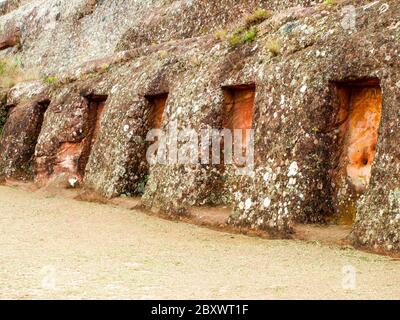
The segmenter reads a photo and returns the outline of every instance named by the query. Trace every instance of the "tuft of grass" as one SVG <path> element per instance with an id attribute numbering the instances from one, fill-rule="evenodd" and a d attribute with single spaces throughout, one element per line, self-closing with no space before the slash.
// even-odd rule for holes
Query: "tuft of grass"
<path id="1" fill-rule="evenodd" d="M 266 47 L 269 53 L 270 53 L 272 57 L 274 57 L 278 56 L 281 52 L 281 45 L 279 41 L 275 39 L 274 39 L 267 41 Z"/>
<path id="2" fill-rule="evenodd" d="M 23 82 L 31 81 L 40 79 L 40 75 L 37 69 L 29 68 L 23 68 L 21 61 L 17 58 L 14 60 L 6 58 L 0 58 L 0 88 L 8 89 L 13 87 L 17 84 Z"/>
<path id="3" fill-rule="evenodd" d="M 248 30 L 246 30 L 243 34 L 243 41 L 247 43 L 254 41 L 256 37 L 258 32 L 258 28 L 257 27 L 253 27 Z"/>
<path id="4" fill-rule="evenodd" d="M 228 36 L 227 41 L 228 39 L 228 44 L 230 47 L 234 47 L 244 43 L 248 43 L 254 41 L 259 31 L 257 27 L 253 27 L 249 28 L 239 27 L 239 28 L 235 30 L 232 34 Z"/>
<path id="5" fill-rule="evenodd" d="M 56 76 L 48 76 L 43 79 L 43 83 L 45 83 L 47 85 L 52 86 L 58 83 L 58 80 Z"/>
<path id="6" fill-rule="evenodd" d="M 254 13 L 246 17 L 245 22 L 246 27 L 248 28 L 257 24 L 259 24 L 272 16 L 273 14 L 271 11 L 263 9 L 257 9 Z"/>
<path id="7" fill-rule="evenodd" d="M 320 131 L 321 130 L 317 127 L 313 127 L 311 130 L 314 134 L 318 134 Z"/>
<path id="8" fill-rule="evenodd" d="M 323 5 L 329 6 L 337 4 L 336 0 L 324 0 Z"/>
<path id="9" fill-rule="evenodd" d="M 256 25 L 269 18 L 272 16 L 272 12 L 264 9 L 258 9 L 251 15 L 246 17 L 245 19 L 238 28 L 229 34 L 224 31 L 220 31 L 215 35 L 217 39 L 222 40 L 226 39 L 230 47 L 234 47 L 244 43 L 248 43 L 254 41 L 259 31 Z"/>
<path id="10" fill-rule="evenodd" d="M 230 47 L 234 47 L 242 43 L 242 39 L 240 35 L 236 33 L 232 33 L 228 38 L 228 44 Z"/>
<path id="11" fill-rule="evenodd" d="M 227 39 L 228 35 L 227 31 L 225 30 L 219 30 L 217 31 L 216 31 L 214 35 L 217 40 L 224 41 Z"/>

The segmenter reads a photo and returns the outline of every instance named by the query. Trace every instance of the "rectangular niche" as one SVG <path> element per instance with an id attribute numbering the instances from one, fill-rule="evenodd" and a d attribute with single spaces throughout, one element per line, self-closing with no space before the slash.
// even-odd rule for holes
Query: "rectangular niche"
<path id="1" fill-rule="evenodd" d="M 149 95 L 145 97 L 149 101 L 150 105 L 149 121 L 148 122 L 149 129 L 161 129 L 162 125 L 163 116 L 168 97 L 168 93 L 160 93 L 162 94 L 153 95 Z"/>
<path id="2" fill-rule="evenodd" d="M 50 104 L 50 100 L 39 101 L 34 107 L 33 115 L 30 116 L 29 123 L 25 129 L 26 131 L 25 133 L 28 138 L 29 147 L 27 151 L 26 159 L 30 161 L 33 159 L 34 154 L 40 133 L 43 125 L 45 114 Z M 15 111 L 19 112 L 15 108 L 15 106 L 10 106 L 8 109 L 8 113 L 7 117 L 11 117 L 11 114 Z"/>
<path id="3" fill-rule="evenodd" d="M 372 79 L 372 80 L 336 83 L 336 89 L 337 99 L 339 106 L 338 113 L 339 135 L 338 146 L 339 148 L 337 164 L 333 177 L 336 197 L 335 201 L 336 213 L 339 224 L 351 225 L 354 221 L 356 216 L 356 203 L 359 196 L 363 194 L 369 186 L 372 167 L 374 163 L 376 145 L 378 141 L 378 137 L 382 108 L 382 91 L 378 79 Z"/>
<path id="4" fill-rule="evenodd" d="M 223 129 L 237 130 L 236 129 L 242 130 L 242 154 L 245 154 L 248 144 L 250 138 L 247 134 L 246 130 L 253 128 L 253 113 L 256 89 L 255 84 L 251 84 L 247 85 L 243 85 L 226 87 L 223 88 L 224 96 L 224 110 L 222 123 Z M 236 162 L 237 157 L 234 157 L 234 161 Z M 232 130 L 232 138 L 234 134 Z M 224 150 L 223 145 L 221 150 Z"/>
<path id="5" fill-rule="evenodd" d="M 33 159 L 36 147 L 41 130 L 43 125 L 45 114 L 50 104 L 50 100 L 39 101 L 35 107 L 34 116 L 30 120 L 33 126 L 31 132 L 27 132 L 30 139 L 30 143 L 31 147 L 29 148 L 29 152 L 26 158 L 29 159 Z M 8 115 L 9 117 L 16 107 L 12 106 L 8 109 Z M 33 160 L 28 160 L 31 161 Z"/>
<path id="6" fill-rule="evenodd" d="M 36 108 L 37 110 L 36 132 L 35 134 L 36 140 L 35 138 L 36 142 L 38 138 L 43 124 L 45 114 L 50 104 L 50 100 L 46 100 L 39 102 Z M 10 114 L 13 111 L 14 107 L 11 107 L 9 110 Z"/>
<path id="7" fill-rule="evenodd" d="M 80 157 L 78 165 L 78 172 L 83 179 L 85 173 L 86 167 L 90 157 L 93 146 L 97 139 L 99 134 L 101 117 L 102 117 L 107 99 L 108 99 L 108 95 L 92 95 L 87 97 L 88 104 L 88 115 L 87 122 L 85 125 L 87 128 L 87 133 L 82 145 L 81 157 Z"/>
<path id="8" fill-rule="evenodd" d="M 149 175 L 150 165 L 150 159 L 146 158 L 148 150 L 151 154 L 150 156 L 154 161 L 157 156 L 159 148 L 157 138 L 155 137 L 156 141 L 148 141 L 133 152 L 137 156 L 128 171 L 137 178 L 135 182 L 131 184 L 129 192 L 134 195 L 140 196 L 144 194 Z M 147 107 L 147 112 L 146 127 L 142 137 L 143 141 L 147 138 L 148 133 L 152 130 L 162 129 L 164 111 L 167 104 L 169 93 L 166 92 L 144 96 L 148 102 Z M 150 147 L 154 147 L 151 150 Z"/>
<path id="9" fill-rule="evenodd" d="M 163 118 L 164 112 L 168 97 L 169 93 L 160 93 L 162 94 L 150 95 L 146 96 L 150 107 L 147 120 L 147 130 L 149 131 L 155 129 L 161 129 L 162 127 Z M 150 146 L 150 142 L 146 144 L 146 150 Z M 158 148 L 154 153 L 155 157 L 158 153 Z M 146 136 L 148 132 L 145 132 Z M 145 138 L 147 137 L 142 137 Z"/>

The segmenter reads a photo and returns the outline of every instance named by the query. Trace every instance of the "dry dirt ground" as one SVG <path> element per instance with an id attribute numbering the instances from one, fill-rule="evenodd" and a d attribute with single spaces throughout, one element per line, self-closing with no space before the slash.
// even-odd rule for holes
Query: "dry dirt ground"
<path id="1" fill-rule="evenodd" d="M 396 299 L 400 298 L 400 261 L 387 257 L 318 242 L 286 240 L 269 240 L 215 231 L 185 223 L 168 221 L 136 211 L 110 205 L 87 203 L 59 197 L 27 192 L 17 188 L 0 186 L 0 298 L 43 299 L 93 299 L 97 298 L 142 299 L 248 299 L 332 299 Z"/>

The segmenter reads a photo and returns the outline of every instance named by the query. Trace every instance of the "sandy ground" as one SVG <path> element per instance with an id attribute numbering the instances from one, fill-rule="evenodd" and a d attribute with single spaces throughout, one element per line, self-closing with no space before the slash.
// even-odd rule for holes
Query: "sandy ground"
<path id="1" fill-rule="evenodd" d="M 93 299 L 97 298 L 142 299 L 248 299 L 327 299 L 335 298 L 344 299 L 400 299 L 400 261 L 386 257 L 317 242 L 270 240 L 215 231 L 189 224 L 167 221 L 136 211 L 114 206 L 89 203 L 24 191 L 16 188 L 1 186 L 0 193 L 0 298 L 45 299 Z"/>

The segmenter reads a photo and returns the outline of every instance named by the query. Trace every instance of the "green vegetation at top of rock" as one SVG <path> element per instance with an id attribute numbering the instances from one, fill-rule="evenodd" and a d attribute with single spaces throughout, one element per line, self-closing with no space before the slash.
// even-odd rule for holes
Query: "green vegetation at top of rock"
<path id="1" fill-rule="evenodd" d="M 273 14 L 271 11 L 263 9 L 257 9 L 254 13 L 250 15 L 245 18 L 245 25 L 248 29 L 249 28 L 257 24 L 259 24 L 272 16 Z"/>
<path id="2" fill-rule="evenodd" d="M 259 31 L 257 27 L 251 27 L 247 29 L 247 28 L 240 27 L 227 37 L 227 41 L 229 46 L 232 47 L 242 44 L 247 43 L 254 41 Z"/>
<path id="3" fill-rule="evenodd" d="M 215 34 L 216 38 L 222 41 L 226 41 L 229 47 L 234 47 L 246 43 L 254 41 L 257 36 L 259 29 L 256 25 L 257 25 L 264 21 L 272 16 L 272 12 L 262 9 L 257 9 L 254 13 L 246 17 L 240 25 L 235 29 L 229 33 L 224 30 L 217 31 Z"/>
<path id="4" fill-rule="evenodd" d="M 337 1 L 335 0 L 324 0 L 323 4 L 328 6 L 337 4 Z"/>
<path id="5" fill-rule="evenodd" d="M 56 76 L 48 76 L 43 79 L 43 83 L 45 83 L 47 85 L 52 86 L 58 83 L 58 80 Z"/>
<path id="6" fill-rule="evenodd" d="M 246 42 L 252 42 L 256 37 L 258 32 L 258 28 L 254 27 L 253 27 L 248 30 L 244 32 L 243 37 L 243 41 Z"/>

